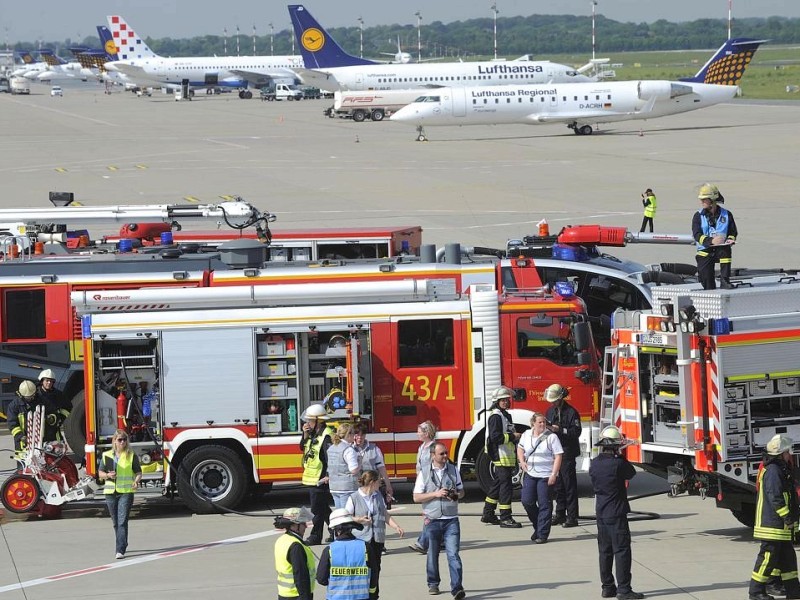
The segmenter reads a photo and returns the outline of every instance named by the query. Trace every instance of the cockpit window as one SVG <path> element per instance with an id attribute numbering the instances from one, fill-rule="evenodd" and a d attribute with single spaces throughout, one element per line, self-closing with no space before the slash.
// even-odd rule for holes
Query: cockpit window
<path id="1" fill-rule="evenodd" d="M 440 102 L 441 98 L 440 96 L 421 96 L 414 100 L 415 103 L 434 102 Z"/>
<path id="2" fill-rule="evenodd" d="M 569 70 L 565 73 L 569 76 L 573 77 L 578 75 L 577 71 L 571 70 Z"/>

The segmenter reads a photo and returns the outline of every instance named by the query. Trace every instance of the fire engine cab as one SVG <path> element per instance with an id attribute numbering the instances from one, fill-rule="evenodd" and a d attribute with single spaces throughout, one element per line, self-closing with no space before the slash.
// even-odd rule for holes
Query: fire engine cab
<path id="1" fill-rule="evenodd" d="M 474 468 L 485 483 L 492 474 L 483 448 L 490 393 L 501 384 L 516 389 L 511 413 L 518 428 L 528 428 L 531 412 L 544 410 L 543 390 L 554 381 L 570 388 L 570 398 L 586 422 L 582 442 L 585 469 L 597 431 L 599 368 L 584 305 L 570 287 L 543 288 L 532 259 L 481 259 L 465 264 L 460 262 L 376 261 L 322 265 L 317 263 L 283 268 L 246 267 L 239 278 L 251 278 L 251 284 L 177 290 L 161 289 L 75 293 L 71 299 L 82 319 L 86 382 L 87 471 L 92 474 L 116 427 L 126 428 L 143 463 L 151 466 L 145 477 L 162 482 L 197 512 L 237 506 L 250 486 L 301 479 L 300 416 L 311 403 L 324 402 L 335 419 L 363 419 L 371 425 L 370 439 L 382 447 L 390 477 L 414 477 L 418 424 L 430 418 L 440 429 L 439 437 L 462 468 Z"/>
<path id="2" fill-rule="evenodd" d="M 612 346 L 606 349 L 602 390 L 601 425 L 616 424 L 634 444 L 627 448 L 628 459 L 669 480 L 674 494 L 683 492 L 714 497 L 718 506 L 730 509 L 739 521 L 752 527 L 755 508 L 755 479 L 766 443 L 778 432 L 795 440 L 794 453 L 800 448 L 800 282 L 795 277 L 755 279 L 732 290 L 698 290 L 680 286 L 666 286 L 654 289 L 652 311 L 618 311 L 613 315 Z"/>

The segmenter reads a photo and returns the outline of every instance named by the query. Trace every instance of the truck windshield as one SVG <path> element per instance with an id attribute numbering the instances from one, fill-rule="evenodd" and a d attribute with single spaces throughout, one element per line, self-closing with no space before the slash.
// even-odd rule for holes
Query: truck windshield
<path id="1" fill-rule="evenodd" d="M 574 317 L 567 314 L 560 315 L 548 314 L 519 317 L 516 325 L 517 347 L 518 358 L 544 358 L 550 360 L 559 365 L 578 365 L 577 352 L 573 337 Z"/>

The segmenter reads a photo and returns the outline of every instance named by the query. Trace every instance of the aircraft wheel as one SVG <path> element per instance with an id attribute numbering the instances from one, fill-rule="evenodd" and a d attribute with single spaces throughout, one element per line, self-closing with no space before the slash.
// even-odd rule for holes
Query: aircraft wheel
<path id="1" fill-rule="evenodd" d="M 583 135 L 591 135 L 593 131 L 592 127 L 588 125 L 585 125 L 580 127 L 580 134 Z"/>
<path id="2" fill-rule="evenodd" d="M 244 99 L 244 91 L 239 91 L 238 95 L 240 99 Z"/>
<path id="3" fill-rule="evenodd" d="M 250 100 L 248 99 L 252 99 L 253 95 L 251 91 L 246 91 L 244 94 L 244 98 Z"/>
<path id="4" fill-rule="evenodd" d="M 422 142 L 427 141 L 427 139 L 425 135 L 421 134 L 419 134 L 417 138 L 417 141 Z"/>

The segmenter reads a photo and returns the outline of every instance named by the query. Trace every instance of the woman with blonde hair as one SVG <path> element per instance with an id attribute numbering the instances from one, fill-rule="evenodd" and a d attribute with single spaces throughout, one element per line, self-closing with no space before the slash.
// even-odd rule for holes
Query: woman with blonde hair
<path id="1" fill-rule="evenodd" d="M 381 475 L 376 470 L 366 470 L 360 476 L 358 481 L 360 488 L 347 499 L 345 508 L 354 517 L 354 521 L 364 526 L 361 531 L 353 531 L 355 536 L 367 543 L 369 555 L 375 557 L 376 568 L 379 577 L 381 566 L 381 560 L 385 543 L 387 524 L 396 530 L 400 537 L 404 536 L 404 531 L 388 512 L 385 501 L 379 490 L 381 482 Z M 378 599 L 379 589 L 379 584 L 374 595 L 373 600 Z"/>
<path id="2" fill-rule="evenodd" d="M 417 476 L 422 471 L 430 469 L 431 463 L 431 445 L 435 442 L 437 430 L 434 424 L 429 420 L 419 424 L 417 430 L 417 436 L 420 443 L 417 454 L 416 467 Z M 424 519 L 421 532 L 417 540 L 408 547 L 420 554 L 427 555 L 428 543 Z"/>
<path id="3" fill-rule="evenodd" d="M 129 437 L 126 431 L 122 429 L 117 429 L 112 438 L 112 449 L 103 453 L 98 470 L 99 479 L 105 481 L 104 494 L 115 532 L 116 544 L 116 559 L 124 558 L 128 543 L 128 520 L 133 502 L 135 489 L 141 481 L 142 472 L 138 457 L 129 447 Z"/>
<path id="4" fill-rule="evenodd" d="M 354 429 L 352 423 L 342 423 L 338 427 L 333 437 L 333 443 L 327 450 L 329 485 L 335 508 L 344 508 L 349 496 L 358 489 L 358 479 L 361 469 L 358 452 L 353 448 Z"/>

